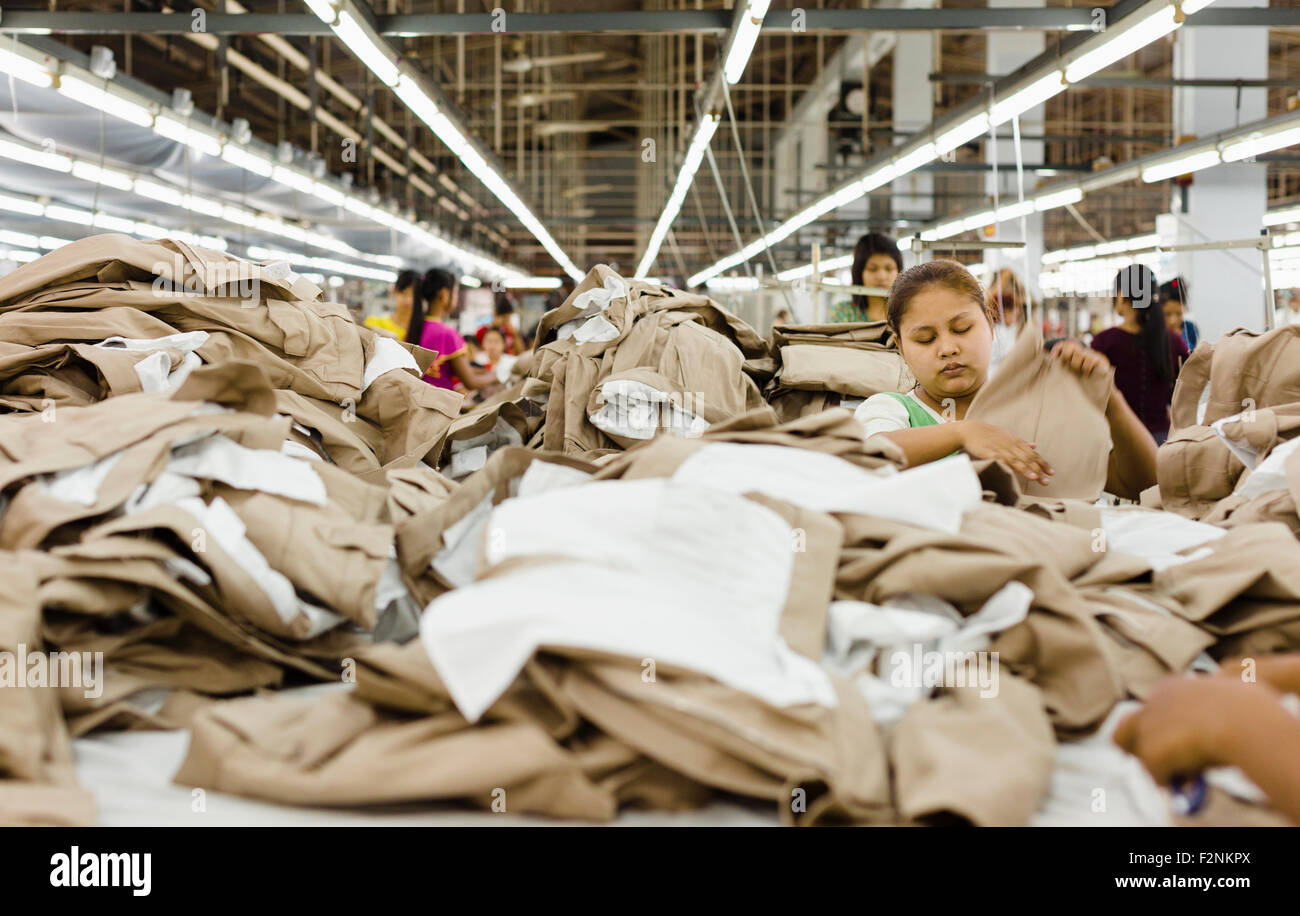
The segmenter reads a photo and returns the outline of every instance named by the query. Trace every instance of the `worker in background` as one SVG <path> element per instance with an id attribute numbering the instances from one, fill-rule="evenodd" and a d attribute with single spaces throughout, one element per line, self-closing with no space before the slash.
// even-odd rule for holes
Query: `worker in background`
<path id="1" fill-rule="evenodd" d="M 1188 291 L 1186 281 L 1180 276 L 1160 286 L 1160 299 L 1165 318 L 1167 330 L 1172 334 L 1177 333 L 1181 336 L 1189 352 L 1195 349 L 1199 340 L 1199 330 L 1193 321 L 1186 317 Z"/>
<path id="2" fill-rule="evenodd" d="M 1300 297 L 1295 289 L 1279 290 L 1278 297 L 1280 304 L 1275 310 L 1275 327 L 1282 327 L 1295 324 L 1300 324 Z"/>
<path id="3" fill-rule="evenodd" d="M 408 327 L 404 339 L 418 342 L 420 346 L 436 352 L 437 356 L 424 375 L 425 382 L 453 391 L 458 383 L 467 389 L 474 390 L 489 387 L 497 383 L 495 374 L 471 366 L 467 343 L 446 320 L 454 305 L 457 291 L 457 277 L 449 271 L 435 268 L 428 271 L 414 284 Z"/>
<path id="4" fill-rule="evenodd" d="M 417 271 L 406 269 L 400 272 L 392 288 L 394 307 L 393 315 L 371 315 L 364 320 L 364 326 L 403 341 L 410 321 L 411 309 L 416 286 L 422 276 Z"/>
<path id="5" fill-rule="evenodd" d="M 1026 321 L 1030 304 L 1030 299 L 1024 283 L 1010 267 L 999 268 L 991 281 L 987 293 L 987 307 L 994 320 L 993 333 L 993 348 L 991 358 L 991 367 L 995 367 L 1011 348 L 1020 329 Z"/>
<path id="6" fill-rule="evenodd" d="M 793 322 L 793 318 L 789 309 L 783 308 L 776 312 L 773 318 L 773 325 L 789 325 Z"/>
<path id="7" fill-rule="evenodd" d="M 493 372 L 499 381 L 504 382 L 508 380 L 511 366 L 517 361 L 518 356 L 506 352 L 506 338 L 501 329 L 494 325 L 489 325 L 479 330 L 480 353 L 474 362 L 476 366 Z"/>
<path id="8" fill-rule="evenodd" d="M 478 329 L 475 336 L 480 347 L 482 347 L 486 331 L 490 328 L 496 328 L 505 339 L 505 352 L 511 355 L 518 355 L 522 350 L 522 342 L 513 322 L 515 312 L 514 303 L 509 293 L 500 292 L 495 295 L 494 304 L 494 316 L 490 323 Z"/>
<path id="9" fill-rule="evenodd" d="M 938 259 L 912 267 L 897 278 L 888 301 L 888 320 L 904 360 L 918 383 L 906 394 L 886 392 L 869 397 L 854 411 L 867 436 L 882 435 L 903 449 L 909 467 L 941 459 L 960 450 L 977 459 L 996 459 L 1032 481 L 1047 483 L 1054 473 L 1035 446 L 995 425 L 964 419 L 969 406 L 988 378 L 995 319 L 981 285 L 960 263 Z M 1132 500 L 1156 482 L 1156 444 L 1117 388 L 1113 387 L 1105 411 L 1112 442 L 1106 491 Z M 1055 345 L 1050 357 L 1078 375 L 1087 376 L 1110 369 L 1105 356 L 1070 339 Z"/>
<path id="10" fill-rule="evenodd" d="M 1143 707 L 1120 721 L 1113 736 L 1118 746 L 1138 757 L 1157 782 L 1164 785 L 1196 776 L 1214 766 L 1236 766 L 1265 793 L 1274 808 L 1300 826 L 1300 721 L 1281 703 L 1284 694 L 1300 694 L 1300 654 L 1284 654 L 1245 660 L 1225 660 L 1218 676 L 1172 676 L 1156 684 L 1146 698 Z"/>
<path id="11" fill-rule="evenodd" d="M 901 251 L 893 240 L 879 233 L 869 233 L 859 238 L 855 246 L 852 273 L 851 284 L 889 290 L 902 269 Z M 854 294 L 849 301 L 838 303 L 833 309 L 829 319 L 834 322 L 862 322 L 887 320 L 887 296 L 871 296 Z"/>
<path id="12" fill-rule="evenodd" d="M 1155 274 L 1145 265 L 1131 265 L 1118 272 L 1114 284 L 1114 307 L 1121 320 L 1119 325 L 1102 331 L 1093 338 L 1091 348 L 1105 355 L 1115 370 L 1115 384 L 1159 445 L 1166 440 L 1170 426 L 1169 405 L 1179 369 L 1189 356 L 1189 350 L 1181 335 L 1168 333 L 1164 312 L 1157 307 L 1157 284 Z"/>

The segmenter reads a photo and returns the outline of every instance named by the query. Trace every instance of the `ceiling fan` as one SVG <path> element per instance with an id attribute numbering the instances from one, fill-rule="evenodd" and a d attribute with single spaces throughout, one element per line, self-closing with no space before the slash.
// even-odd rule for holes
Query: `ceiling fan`
<path id="1" fill-rule="evenodd" d="M 528 72 L 535 67 L 546 67 L 602 61 L 606 56 L 606 51 L 593 51 L 532 58 L 526 55 L 523 39 L 514 39 L 512 43 L 513 56 L 502 63 L 502 69 L 506 72 L 520 74 Z"/>

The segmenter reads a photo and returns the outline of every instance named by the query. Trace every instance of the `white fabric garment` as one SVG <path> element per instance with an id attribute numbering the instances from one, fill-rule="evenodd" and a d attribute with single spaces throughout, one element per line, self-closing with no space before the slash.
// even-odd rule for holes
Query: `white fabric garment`
<path id="1" fill-rule="evenodd" d="M 1254 497 L 1275 489 L 1286 489 L 1288 485 L 1284 465 L 1288 456 L 1300 446 L 1300 436 L 1277 446 L 1251 471 L 1239 482 L 1235 492 L 1246 497 Z"/>
<path id="2" fill-rule="evenodd" d="M 327 505 L 327 495 L 323 481 L 308 462 L 268 449 L 249 449 L 220 434 L 174 449 L 167 468 L 170 472 L 200 479 L 216 480 L 238 489 L 253 490 L 286 497 L 319 506 Z"/>
<path id="3" fill-rule="evenodd" d="M 442 539 L 445 546 L 431 560 L 430 566 L 451 585 L 457 587 L 463 586 L 473 581 L 479 546 L 492 509 L 492 494 L 489 493 L 474 509 L 443 532 Z"/>
<path id="4" fill-rule="evenodd" d="M 65 470 L 46 475 L 41 475 L 37 479 L 41 489 L 46 495 L 59 500 L 84 506 L 93 506 L 98 499 L 98 490 L 113 468 L 121 458 L 122 452 L 118 451 L 110 454 L 92 463 L 79 468 Z"/>
<path id="5" fill-rule="evenodd" d="M 175 392 L 195 368 L 202 365 L 202 361 L 194 351 L 203 346 L 210 336 L 208 332 L 200 330 L 169 335 L 157 338 L 139 339 L 116 336 L 106 339 L 95 346 L 107 349 L 123 349 L 139 351 L 160 351 L 166 349 L 180 350 L 184 355 L 181 363 L 173 370 L 166 354 L 159 352 L 136 364 L 134 368 L 145 392 Z"/>
<path id="6" fill-rule="evenodd" d="M 1136 509 L 1115 509 L 1101 508 L 1099 513 L 1107 549 L 1136 556 L 1148 561 L 1157 570 L 1184 563 L 1203 555 L 1199 553 L 1189 555 L 1182 552 L 1225 536 L 1226 530 L 1217 526 L 1185 518 L 1171 512 Z"/>
<path id="7" fill-rule="evenodd" d="M 427 608 L 421 623 L 421 639 L 461 712 L 473 722 L 501 695 L 536 649 L 546 645 L 580 647 L 690 668 L 776 705 L 836 703 L 828 676 L 818 665 L 791 652 L 777 631 L 793 568 L 793 532 L 779 516 L 756 503 L 728 493 L 653 480 L 604 481 L 546 490 L 534 496 L 505 500 L 492 513 L 484 549 L 489 565 L 512 557 L 541 556 L 574 558 L 476 582 L 439 597 Z"/>
<path id="8" fill-rule="evenodd" d="M 863 426 L 865 435 L 869 437 L 884 432 L 893 432 L 911 428 L 911 420 L 907 409 L 894 394 L 882 392 L 871 396 L 863 401 L 854 411 L 855 419 Z M 916 395 L 914 390 L 903 395 L 922 408 L 938 423 L 946 422 L 945 418 L 931 408 Z"/>
<path id="9" fill-rule="evenodd" d="M 764 635 L 741 621 L 735 608 L 721 609 L 673 582 L 667 569 L 659 579 L 642 572 L 619 570 L 589 562 L 552 564 L 478 582 L 443 595 L 427 608 L 421 620 L 421 641 L 461 713 L 473 723 L 505 691 L 538 647 L 573 646 L 615 654 L 696 671 L 778 707 L 811 703 L 830 707 L 837 702 L 829 678 L 820 666 L 790 650 L 777 634 Z"/>
<path id="10" fill-rule="evenodd" d="M 1258 449 L 1251 445 L 1247 440 L 1233 439 L 1228 436 L 1224 430 L 1224 424 L 1242 419 L 1242 413 L 1223 418 L 1211 424 L 1212 428 L 1233 455 L 1245 465 L 1247 469 L 1254 469 L 1259 457 Z"/>
<path id="11" fill-rule="evenodd" d="M 630 379 L 613 379 L 602 384 L 601 393 L 606 403 L 589 418 L 592 424 L 609 435 L 637 439 L 651 439 L 661 430 L 689 438 L 695 438 L 707 430 L 710 424 L 702 418 L 674 403 L 670 395 L 642 382 Z"/>
<path id="12" fill-rule="evenodd" d="M 175 505 L 193 517 L 206 535 L 212 537 L 269 598 L 276 612 L 287 625 L 291 623 L 301 614 L 310 622 L 309 631 L 299 638 L 310 639 L 344 622 L 346 618 L 299 598 L 290 579 L 271 567 L 264 556 L 246 536 L 246 527 L 240 518 L 222 498 L 216 497 L 206 506 L 200 498 L 186 498 L 176 501 Z"/>
<path id="13" fill-rule="evenodd" d="M 991 637 L 1026 619 L 1034 594 L 1025 584 L 1012 580 L 990 597 L 976 614 L 963 618 L 956 608 L 933 595 L 907 594 L 893 597 L 883 606 L 860 601 L 833 601 L 829 609 L 827 625 L 827 646 L 823 658 L 824 666 L 845 677 L 854 677 L 856 685 L 868 701 L 874 718 L 883 725 L 898 721 L 910 706 L 933 691 L 914 662 L 926 653 L 972 653 L 985 651 L 991 643 Z M 994 672 L 989 689 L 996 690 L 997 676 Z M 995 663 L 990 657 L 987 670 L 992 673 Z"/>
<path id="14" fill-rule="evenodd" d="M 397 369 L 410 369 L 416 375 L 421 374 L 418 365 L 411 353 L 396 340 L 382 335 L 376 335 L 374 353 L 364 367 L 362 383 L 363 393 L 382 374 Z"/>
<path id="15" fill-rule="evenodd" d="M 684 460 L 672 477 L 673 481 L 737 493 L 759 492 L 815 511 L 860 513 L 949 532 L 959 531 L 963 513 L 980 505 L 983 490 L 967 455 L 952 456 L 902 471 L 869 471 L 837 457 L 810 450 L 773 445 L 726 443 L 708 443 Z"/>
<path id="16" fill-rule="evenodd" d="M 511 369 L 518 360 L 518 357 L 504 352 L 495 365 L 494 370 L 498 381 L 504 384 L 509 382 Z"/>
<path id="17" fill-rule="evenodd" d="M 195 479 L 165 469 L 150 483 L 139 485 L 125 503 L 123 509 L 126 514 L 132 514 L 149 509 L 155 506 L 172 504 L 187 498 L 199 497 L 202 489 Z"/>
<path id="18" fill-rule="evenodd" d="M 592 475 L 586 471 L 546 461 L 533 461 L 518 480 L 516 491 L 511 494 L 521 497 L 535 496 L 550 490 L 574 486 L 591 481 Z"/>
<path id="19" fill-rule="evenodd" d="M 491 453 L 504 446 L 522 446 L 522 438 L 516 429 L 504 419 L 497 417 L 494 427 L 485 433 L 469 438 L 452 440 L 450 447 L 451 459 L 447 474 L 454 479 L 458 479 L 484 467 Z"/>

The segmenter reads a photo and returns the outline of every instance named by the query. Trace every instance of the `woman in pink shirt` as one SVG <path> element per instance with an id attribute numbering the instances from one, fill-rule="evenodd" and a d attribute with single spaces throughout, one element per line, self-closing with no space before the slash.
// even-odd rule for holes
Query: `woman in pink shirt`
<path id="1" fill-rule="evenodd" d="M 471 365 L 466 344 L 461 335 L 445 321 L 455 301 L 457 290 L 456 276 L 449 271 L 435 268 L 427 271 L 415 286 L 410 321 L 405 339 L 435 352 L 437 356 L 425 374 L 424 379 L 431 384 L 451 390 L 456 388 L 458 382 L 468 389 L 477 390 L 499 384 L 495 374 Z"/>

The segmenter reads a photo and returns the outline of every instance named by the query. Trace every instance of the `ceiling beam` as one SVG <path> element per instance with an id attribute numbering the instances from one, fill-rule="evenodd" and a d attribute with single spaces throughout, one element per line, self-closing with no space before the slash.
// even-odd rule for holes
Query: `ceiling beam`
<path id="1" fill-rule="evenodd" d="M 375 15 L 376 30 L 385 37 L 488 35 L 625 33 L 630 34 L 725 34 L 730 26 L 732 10 L 619 11 L 579 13 L 511 13 L 499 20 L 490 13 Z M 803 20 L 795 20 L 792 10 L 773 10 L 762 31 L 769 33 L 843 33 L 865 31 L 1084 31 L 1093 29 L 1092 10 L 1087 8 L 889 9 L 804 10 Z M 181 34 L 196 31 L 190 13 L 144 13 L 25 10 L 5 9 L 0 20 L 0 32 L 83 34 Z M 312 13 L 230 14 L 207 13 L 202 31 L 212 35 L 271 34 L 286 36 L 330 35 L 330 28 Z M 1300 8 L 1213 8 L 1199 12 L 1185 27 L 1253 27 L 1300 28 Z"/>

